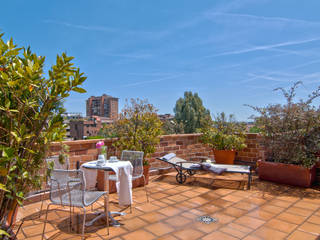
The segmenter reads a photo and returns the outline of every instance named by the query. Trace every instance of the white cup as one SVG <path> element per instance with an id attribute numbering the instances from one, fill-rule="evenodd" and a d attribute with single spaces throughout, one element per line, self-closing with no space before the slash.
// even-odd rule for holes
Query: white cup
<path id="1" fill-rule="evenodd" d="M 117 157 L 115 156 L 110 156 L 110 161 L 117 161 Z"/>

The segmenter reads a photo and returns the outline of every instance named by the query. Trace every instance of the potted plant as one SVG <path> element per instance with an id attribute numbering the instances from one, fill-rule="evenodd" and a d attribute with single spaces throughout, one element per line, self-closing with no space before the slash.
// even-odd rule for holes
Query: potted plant
<path id="1" fill-rule="evenodd" d="M 162 133 L 162 123 L 157 115 L 157 111 L 153 105 L 146 100 L 135 99 L 131 99 L 130 103 L 127 102 L 125 106 L 122 110 L 120 114 L 119 120 L 115 123 L 113 127 L 115 132 L 118 139 L 114 144 L 114 146 L 121 150 L 129 150 L 140 151 L 144 152 L 144 158 L 143 162 L 144 168 L 144 174 L 146 178 L 146 183 L 148 183 L 150 165 L 148 159 L 149 155 L 155 152 L 156 148 L 160 141 L 160 136 Z"/>
<path id="2" fill-rule="evenodd" d="M 259 116 L 254 117 L 256 124 L 261 129 L 261 133 L 264 138 L 263 143 L 266 149 L 267 156 L 265 161 L 258 161 L 258 167 L 259 176 L 261 179 L 298 186 L 309 187 L 315 179 L 316 170 L 314 165 L 319 161 L 320 140 L 320 111 L 312 105 L 312 101 L 320 96 L 320 87 L 315 91 L 310 94 L 306 100 L 301 100 L 294 102 L 296 88 L 302 83 L 297 81 L 288 91 L 282 88 L 274 89 L 281 91 L 286 100 L 286 104 L 271 104 L 265 107 L 257 107 L 249 106 L 259 113 Z"/>
<path id="3" fill-rule="evenodd" d="M 0 67 L 6 71 L 0 71 L 0 238 L 12 238 L 12 227 L 18 206 L 23 204 L 24 197 L 27 193 L 40 187 L 42 179 L 40 176 L 40 172 L 45 163 L 45 158 L 48 154 L 49 146 L 52 141 L 61 141 L 65 134 L 65 128 L 62 115 L 64 113 L 63 100 L 69 95 L 71 91 L 82 92 L 86 91 L 78 86 L 83 83 L 86 78 L 82 76 L 78 68 L 73 67 L 72 58 L 63 53 L 61 56 L 57 56 L 56 63 L 49 71 L 47 78 L 43 71 L 45 58 L 32 53 L 30 49 L 17 48 L 11 40 L 6 43 L 2 38 L 3 34 L 0 34 Z"/>
<path id="4" fill-rule="evenodd" d="M 202 134 L 201 138 L 202 142 L 208 145 L 213 148 L 214 155 L 216 163 L 227 164 L 233 164 L 234 162 L 236 151 L 241 150 L 246 147 L 245 140 L 246 140 L 245 131 L 245 125 L 241 123 L 237 122 L 232 114 L 227 117 L 225 113 L 223 112 L 216 116 L 212 124 L 205 127 L 201 130 Z"/>

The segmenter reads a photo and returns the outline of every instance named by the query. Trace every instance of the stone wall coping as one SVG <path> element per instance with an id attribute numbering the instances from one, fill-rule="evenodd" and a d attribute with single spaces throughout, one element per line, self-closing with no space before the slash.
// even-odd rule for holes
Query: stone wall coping
<path id="1" fill-rule="evenodd" d="M 81 140 L 63 141 L 61 142 L 68 145 L 88 144 L 97 143 L 95 142 L 101 141 L 112 142 L 118 139 L 116 138 L 104 138 L 106 139 L 101 138 L 103 139 L 99 139 Z M 201 133 L 193 133 L 189 134 L 179 134 L 163 135 L 159 137 L 162 138 L 167 138 L 165 139 L 172 138 L 178 138 L 191 137 L 195 137 L 200 136 L 203 134 Z M 51 143 L 51 146 L 58 146 L 62 143 L 59 142 L 55 142 Z M 251 135 L 249 136 L 257 135 L 261 135 L 257 133 L 246 133 L 246 135 Z"/>
<path id="2" fill-rule="evenodd" d="M 192 133 L 188 134 L 174 134 L 166 135 L 162 135 L 161 138 L 163 137 L 170 138 L 170 137 L 174 138 L 181 137 L 196 136 L 200 136 L 203 134 L 201 133 Z"/>
<path id="3" fill-rule="evenodd" d="M 95 143 L 99 141 L 105 141 L 109 142 L 109 141 L 111 142 L 117 139 L 118 138 L 107 138 L 105 139 L 101 138 L 103 139 L 98 139 L 82 140 L 74 140 L 62 141 L 62 143 L 69 145 L 87 144 L 90 144 Z M 53 146 L 60 146 L 61 143 L 59 142 L 54 142 L 50 144 Z"/>

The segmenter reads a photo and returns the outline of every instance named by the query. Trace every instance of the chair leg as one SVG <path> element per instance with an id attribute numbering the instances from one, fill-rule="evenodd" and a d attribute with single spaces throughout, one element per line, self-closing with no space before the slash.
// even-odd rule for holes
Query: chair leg
<path id="1" fill-rule="evenodd" d="M 24 222 L 24 220 L 23 218 L 18 228 L 16 234 L 15 232 L 14 240 L 18 239 L 17 238 L 17 236 Z"/>
<path id="2" fill-rule="evenodd" d="M 72 219 L 73 217 L 72 212 L 72 208 L 74 207 L 70 206 L 70 212 L 69 210 L 70 214 L 70 222 L 69 220 L 70 226 L 70 233 L 72 230 Z"/>
<path id="3" fill-rule="evenodd" d="M 85 225 L 86 215 L 86 210 L 84 206 L 83 209 L 83 219 L 82 234 L 82 239 L 84 240 L 85 239 L 84 236 Z"/>
<path id="4" fill-rule="evenodd" d="M 106 219 L 107 229 L 107 233 L 109 236 L 109 199 L 107 195 L 108 194 L 104 195 L 104 203 Z"/>
<path id="5" fill-rule="evenodd" d="M 248 174 L 248 181 L 247 190 L 250 190 L 251 186 L 252 177 L 251 172 Z"/>
<path id="6" fill-rule="evenodd" d="M 144 175 L 143 174 L 144 183 L 145 193 L 146 191 L 147 202 L 149 202 L 149 197 L 146 185 L 146 180 Z"/>
<path id="7" fill-rule="evenodd" d="M 42 207 L 43 209 L 44 196 L 43 198 L 44 193 L 42 193 L 40 197 L 41 199 L 41 205 L 39 213 L 39 219 L 41 217 Z"/>
<path id="8" fill-rule="evenodd" d="M 45 231 L 45 229 L 47 221 L 47 217 L 49 209 L 49 208 L 51 204 L 49 203 L 47 207 L 46 212 L 45 220 L 43 230 L 42 236 L 42 240 L 43 240 Z"/>

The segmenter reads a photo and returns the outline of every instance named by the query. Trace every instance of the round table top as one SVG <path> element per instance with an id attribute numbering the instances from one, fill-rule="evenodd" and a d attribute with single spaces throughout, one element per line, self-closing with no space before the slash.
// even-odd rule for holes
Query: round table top
<path id="1" fill-rule="evenodd" d="M 113 167 L 124 167 L 128 164 L 131 164 L 130 161 L 117 161 L 113 162 L 107 161 L 103 164 L 101 165 L 97 165 L 97 161 L 91 161 L 83 164 L 81 166 L 88 169 L 95 169 L 108 171 L 112 171 L 113 169 Z"/>

